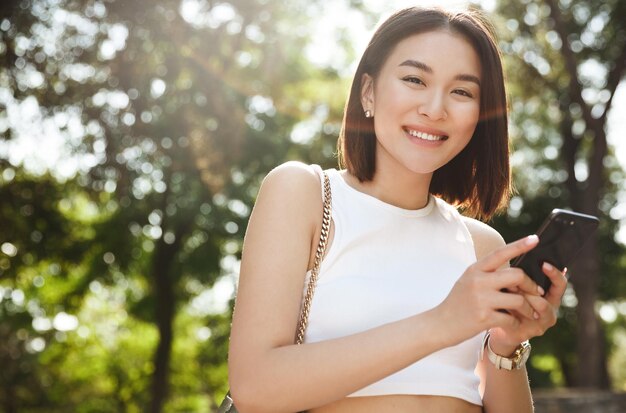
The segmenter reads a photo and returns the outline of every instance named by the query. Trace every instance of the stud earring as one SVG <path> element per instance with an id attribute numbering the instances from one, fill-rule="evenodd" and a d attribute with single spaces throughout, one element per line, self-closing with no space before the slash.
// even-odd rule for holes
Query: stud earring
<path id="1" fill-rule="evenodd" d="M 373 116 L 372 111 L 370 110 L 366 110 L 365 113 L 365 117 L 368 118 L 372 118 Z"/>

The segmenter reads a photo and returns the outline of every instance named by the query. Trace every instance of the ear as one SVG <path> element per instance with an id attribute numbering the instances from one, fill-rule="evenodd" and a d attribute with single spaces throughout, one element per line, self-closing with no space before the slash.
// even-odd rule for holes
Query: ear
<path id="1" fill-rule="evenodd" d="M 361 100 L 363 111 L 369 110 L 374 112 L 374 101 L 375 103 L 374 94 L 374 81 L 372 77 L 368 74 L 364 73 L 361 78 Z"/>

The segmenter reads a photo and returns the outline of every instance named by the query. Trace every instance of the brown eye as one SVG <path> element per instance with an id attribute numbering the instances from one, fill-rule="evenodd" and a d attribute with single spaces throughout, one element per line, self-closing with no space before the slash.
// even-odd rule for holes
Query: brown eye
<path id="1" fill-rule="evenodd" d="M 420 78 L 411 76 L 406 76 L 408 77 L 403 78 L 404 81 L 420 85 L 423 85 L 424 83 Z"/>
<path id="2" fill-rule="evenodd" d="M 473 98 L 475 96 L 469 92 L 465 90 L 460 89 L 456 89 L 452 92 L 469 98 Z"/>

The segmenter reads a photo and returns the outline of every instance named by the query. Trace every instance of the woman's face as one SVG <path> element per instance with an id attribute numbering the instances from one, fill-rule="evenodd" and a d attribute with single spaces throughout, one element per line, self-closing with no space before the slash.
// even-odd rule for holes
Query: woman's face
<path id="1" fill-rule="evenodd" d="M 430 174 L 454 158 L 469 143 L 479 119 L 480 101 L 481 65 L 474 48 L 461 36 L 442 30 L 414 35 L 399 42 L 387 59 L 375 81 L 368 75 L 364 75 L 362 81 L 362 102 L 364 110 L 371 110 L 374 116 L 374 123 L 377 140 L 377 170 L 388 167 L 400 167 L 415 173 Z"/>

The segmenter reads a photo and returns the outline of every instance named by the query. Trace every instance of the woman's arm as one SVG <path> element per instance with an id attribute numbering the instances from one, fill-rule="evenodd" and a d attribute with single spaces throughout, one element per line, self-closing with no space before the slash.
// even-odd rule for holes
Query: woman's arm
<path id="1" fill-rule="evenodd" d="M 289 162 L 271 172 L 262 185 L 245 237 L 239 287 L 233 320 L 229 356 L 229 374 L 232 395 L 240 411 L 294 411 L 331 402 L 386 376 L 441 348 L 451 344 L 446 337 L 445 328 L 437 324 L 432 314 L 423 314 L 362 333 L 335 340 L 297 346 L 292 344 L 299 314 L 305 275 L 309 261 L 312 244 L 317 244 L 322 207 L 320 181 L 316 173 L 308 166 Z"/>
<path id="2" fill-rule="evenodd" d="M 233 320 L 229 358 L 229 374 L 232 396 L 240 411 L 269 412 L 297 411 L 330 403 L 395 372 L 438 350 L 458 343 L 486 329 L 515 323 L 515 317 L 496 311 L 499 307 L 529 313 L 517 295 L 499 292 L 503 288 L 514 288 L 521 283 L 531 283 L 528 278 L 512 271 L 505 271 L 498 277 L 486 276 L 513 257 L 531 248 L 529 244 L 518 242 L 509 245 L 469 268 L 441 305 L 429 311 L 353 335 L 321 342 L 297 346 L 293 344 L 311 246 L 317 244 L 322 208 L 320 180 L 309 166 L 289 162 L 271 172 L 262 185 L 245 237 L 239 287 Z"/>
<path id="3" fill-rule="evenodd" d="M 514 329 L 493 328 L 491 332 L 490 344 L 495 353 L 505 356 L 512 355 L 519 343 L 532 337 L 542 335 L 549 327 L 553 326 L 556 320 L 555 310 L 558 306 L 566 283 L 562 273 L 554 269 L 546 269 L 546 274 L 556 284 L 544 298 L 535 294 L 524 294 L 529 304 L 533 309 L 533 317 L 520 317 L 520 324 Z M 532 398 L 525 367 L 515 370 L 496 369 L 486 355 L 478 363 L 476 371 L 481 379 L 481 393 L 483 397 L 484 409 L 485 413 L 494 412 L 528 413 L 533 411 Z M 505 243 L 499 233 L 487 225 L 466 217 L 466 223 L 472 235 L 475 244 L 477 259 L 480 259 L 491 251 L 500 248 Z"/>

